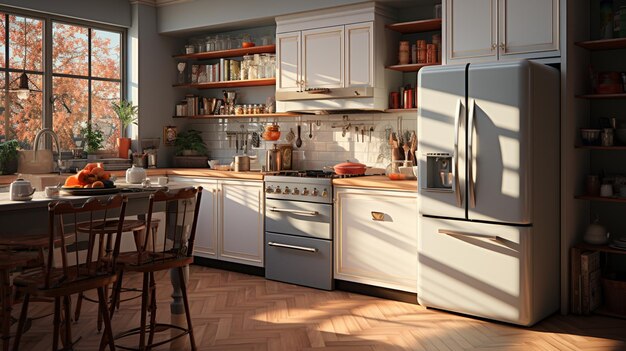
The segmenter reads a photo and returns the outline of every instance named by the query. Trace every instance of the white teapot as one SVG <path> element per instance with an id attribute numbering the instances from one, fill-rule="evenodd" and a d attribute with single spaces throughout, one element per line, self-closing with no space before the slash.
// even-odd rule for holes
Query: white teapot
<path id="1" fill-rule="evenodd" d="M 598 218 L 593 223 L 589 225 L 585 233 L 583 240 L 587 243 L 595 245 L 603 245 L 607 243 L 609 238 L 609 234 L 604 226 L 598 223 Z"/>
<path id="2" fill-rule="evenodd" d="M 10 200 L 15 201 L 27 201 L 32 199 L 32 195 L 34 194 L 35 190 L 32 185 L 30 181 L 19 178 L 10 184 Z"/>
<path id="3" fill-rule="evenodd" d="M 140 184 L 144 181 L 147 176 L 147 174 L 144 168 L 138 167 L 134 165 L 132 165 L 132 167 L 126 170 L 126 183 L 133 184 Z"/>

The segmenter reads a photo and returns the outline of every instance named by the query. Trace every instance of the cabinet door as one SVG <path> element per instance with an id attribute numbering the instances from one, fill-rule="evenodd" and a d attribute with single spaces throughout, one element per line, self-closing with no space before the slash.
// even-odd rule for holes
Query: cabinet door
<path id="1" fill-rule="evenodd" d="M 198 184 L 203 187 L 195 240 L 194 249 L 194 255 L 207 258 L 217 258 L 217 185 L 217 181 L 205 183 L 205 182 Z"/>
<path id="2" fill-rule="evenodd" d="M 300 32 L 292 32 L 288 33 L 277 34 L 277 46 L 276 50 L 277 54 L 277 71 L 276 91 L 299 91 L 300 89 L 299 83 L 301 74 L 300 67 L 301 57 L 300 59 L 301 45 L 301 36 Z"/>
<path id="3" fill-rule="evenodd" d="M 499 37 L 500 41 L 499 52 L 501 58 L 525 58 L 559 56 L 559 0 L 499 0 Z"/>
<path id="4" fill-rule="evenodd" d="M 346 87 L 353 87 L 374 86 L 373 77 L 374 60 L 373 49 L 373 22 L 355 24 L 345 26 L 345 34 L 346 62 L 345 66 L 346 72 Z"/>
<path id="5" fill-rule="evenodd" d="M 304 31 L 302 33 L 302 75 L 304 82 L 304 88 L 342 88 L 344 85 L 344 74 L 343 70 L 344 62 L 344 26 L 338 26 Z"/>
<path id="6" fill-rule="evenodd" d="M 264 207 L 263 186 L 262 182 L 230 181 L 221 181 L 218 190 L 220 201 L 219 215 L 221 222 L 219 233 L 219 247 L 218 258 L 222 260 L 263 267 L 263 249 Z"/>
<path id="7" fill-rule="evenodd" d="M 335 262 L 334 277 L 339 279 L 388 288 L 414 292 L 417 288 L 417 199 L 415 193 L 407 192 L 381 191 L 344 188 L 335 190 Z"/>
<path id="8" fill-rule="evenodd" d="M 497 52 L 496 48 L 497 38 L 497 0 L 446 0 L 446 12 L 444 21 L 446 25 L 446 49 L 447 63 L 475 62 L 484 61 L 497 60 Z"/>

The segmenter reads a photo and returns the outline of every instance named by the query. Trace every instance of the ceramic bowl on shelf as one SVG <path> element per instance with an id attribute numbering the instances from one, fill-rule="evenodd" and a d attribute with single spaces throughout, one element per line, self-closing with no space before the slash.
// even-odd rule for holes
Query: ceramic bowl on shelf
<path id="1" fill-rule="evenodd" d="M 594 145 L 598 145 L 600 140 L 600 134 L 601 130 L 599 129 L 594 129 L 582 128 L 584 129 L 580 129 L 581 134 L 582 144 L 587 146 Z"/>

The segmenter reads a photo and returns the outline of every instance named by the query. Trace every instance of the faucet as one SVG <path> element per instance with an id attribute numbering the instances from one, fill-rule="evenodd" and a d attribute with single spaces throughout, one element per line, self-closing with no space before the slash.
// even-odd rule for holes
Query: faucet
<path id="1" fill-rule="evenodd" d="M 53 130 L 49 128 L 43 128 L 36 134 L 34 142 L 34 161 L 38 160 L 37 159 L 37 153 L 39 145 L 39 140 L 43 134 L 50 134 L 54 141 L 58 154 L 57 163 L 57 167 L 59 171 L 59 175 L 61 173 L 62 163 L 62 154 L 57 134 Z"/>

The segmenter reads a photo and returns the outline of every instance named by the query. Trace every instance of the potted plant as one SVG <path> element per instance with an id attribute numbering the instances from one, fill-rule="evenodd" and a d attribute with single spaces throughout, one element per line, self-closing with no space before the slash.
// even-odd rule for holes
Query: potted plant
<path id="1" fill-rule="evenodd" d="M 128 159 L 129 152 L 131 139 L 125 136 L 126 128 L 131 124 L 137 124 L 137 120 L 138 106 L 134 105 L 130 102 L 126 100 L 121 100 L 119 103 L 115 102 L 112 103 L 112 108 L 117 115 L 119 119 L 120 123 L 120 136 L 117 140 L 118 152 L 118 157 L 125 159 Z"/>
<path id="2" fill-rule="evenodd" d="M 176 148 L 176 154 L 186 156 L 203 156 L 207 154 L 207 148 L 201 136 L 201 132 L 197 130 L 191 129 L 187 131 L 179 133 L 176 137 L 174 144 Z"/>
<path id="3" fill-rule="evenodd" d="M 19 145 L 17 140 L 11 140 L 4 142 L 0 143 L 0 174 L 4 175 L 13 174 L 17 172 L 18 166 L 18 145 Z"/>
<path id="4" fill-rule="evenodd" d="M 86 151 L 89 155 L 93 155 L 97 151 L 101 149 L 104 141 L 103 135 L 101 131 L 93 127 L 91 123 L 81 122 L 81 133 L 84 137 L 84 143 Z"/>
<path id="5" fill-rule="evenodd" d="M 207 148 L 201 136 L 201 132 L 197 130 L 191 129 L 187 131 L 179 133 L 176 137 L 174 144 L 176 148 L 176 155 L 174 159 L 174 163 L 175 167 L 196 168 L 202 168 L 208 166 Z"/>

